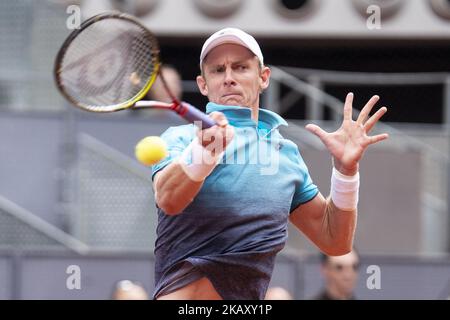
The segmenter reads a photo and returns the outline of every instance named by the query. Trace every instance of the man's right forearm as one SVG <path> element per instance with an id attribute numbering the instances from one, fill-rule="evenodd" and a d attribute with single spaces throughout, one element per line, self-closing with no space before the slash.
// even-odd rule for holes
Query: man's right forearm
<path id="1" fill-rule="evenodd" d="M 216 121 L 217 125 L 203 130 L 197 131 L 196 136 L 191 142 L 183 151 L 181 155 L 161 171 L 155 175 L 154 180 L 155 197 L 157 205 L 168 215 L 175 215 L 181 213 L 193 200 L 200 190 L 204 181 L 212 172 L 219 162 L 228 143 L 233 139 L 234 133 L 233 127 L 229 125 L 224 115 L 218 112 L 212 112 L 209 116 Z"/>
<path id="2" fill-rule="evenodd" d="M 167 215 L 176 215 L 182 212 L 193 200 L 203 185 L 203 181 L 198 182 L 190 179 L 181 166 L 179 162 L 175 161 L 156 174 L 154 181 L 154 185 L 156 193 L 156 203 Z"/>

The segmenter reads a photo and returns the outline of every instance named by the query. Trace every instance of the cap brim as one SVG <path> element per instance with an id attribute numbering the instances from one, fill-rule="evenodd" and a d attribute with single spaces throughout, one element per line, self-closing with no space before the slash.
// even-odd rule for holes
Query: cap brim
<path id="1" fill-rule="evenodd" d="M 201 55 L 200 60 L 203 61 L 210 51 L 216 47 L 223 44 L 237 44 L 243 46 L 251 51 L 249 47 L 238 37 L 233 35 L 225 35 L 213 40 L 203 51 Z"/>

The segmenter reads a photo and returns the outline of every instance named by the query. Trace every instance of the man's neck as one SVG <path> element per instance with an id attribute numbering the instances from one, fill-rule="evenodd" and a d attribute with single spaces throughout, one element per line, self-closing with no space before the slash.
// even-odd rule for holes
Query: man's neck
<path id="1" fill-rule="evenodd" d="M 257 124 L 258 122 L 259 112 L 259 108 L 257 107 L 251 107 L 251 116 L 252 120 L 256 122 Z"/>

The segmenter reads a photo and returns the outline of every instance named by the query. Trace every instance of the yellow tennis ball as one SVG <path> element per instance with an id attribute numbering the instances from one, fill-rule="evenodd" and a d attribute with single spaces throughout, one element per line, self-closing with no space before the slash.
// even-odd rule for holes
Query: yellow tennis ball
<path id="1" fill-rule="evenodd" d="M 167 156 L 167 148 L 164 140 L 157 136 L 150 136 L 143 139 L 138 142 L 135 148 L 135 155 L 138 161 L 147 166 L 155 164 L 163 159 Z"/>

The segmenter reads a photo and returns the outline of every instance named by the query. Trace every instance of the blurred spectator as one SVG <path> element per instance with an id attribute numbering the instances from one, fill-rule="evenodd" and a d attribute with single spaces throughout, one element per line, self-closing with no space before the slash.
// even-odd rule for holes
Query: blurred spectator
<path id="1" fill-rule="evenodd" d="M 112 300 L 148 300 L 149 296 L 143 286 L 138 283 L 128 280 L 121 280 L 115 284 L 114 289 L 112 295 Z"/>
<path id="2" fill-rule="evenodd" d="M 359 267 L 359 254 L 353 249 L 350 253 L 340 256 L 329 256 L 321 254 L 322 261 L 321 264 L 321 272 L 325 281 L 325 288 L 313 299 L 320 300 L 355 300 L 354 289 L 357 283 Z"/>
<path id="3" fill-rule="evenodd" d="M 266 293 L 265 300 L 293 300 L 293 298 L 289 291 L 281 287 L 272 287 L 268 289 Z"/>
<path id="4" fill-rule="evenodd" d="M 178 100 L 182 100 L 182 82 L 181 77 L 178 71 L 173 67 L 169 65 L 162 65 L 160 72 L 163 76 L 169 88 L 172 93 Z M 172 100 L 167 92 L 164 87 L 160 76 L 158 76 L 152 86 L 147 95 L 145 99 L 151 100 L 155 100 L 165 102 L 172 102 Z"/>
<path id="5" fill-rule="evenodd" d="M 162 65 L 160 72 L 163 76 L 169 89 L 174 96 L 176 98 L 181 101 L 183 93 L 182 82 L 181 76 L 177 70 L 173 67 L 169 65 Z M 150 89 L 147 94 L 142 100 L 153 100 L 163 102 L 171 103 L 172 100 L 166 89 L 165 89 L 160 76 L 158 75 Z M 169 119 L 180 120 L 179 116 L 172 112 L 161 110 L 156 109 L 151 111 L 144 109 L 136 109 L 132 110 L 132 115 L 150 115 L 149 111 L 153 118 L 157 112 L 158 113 Z"/>

